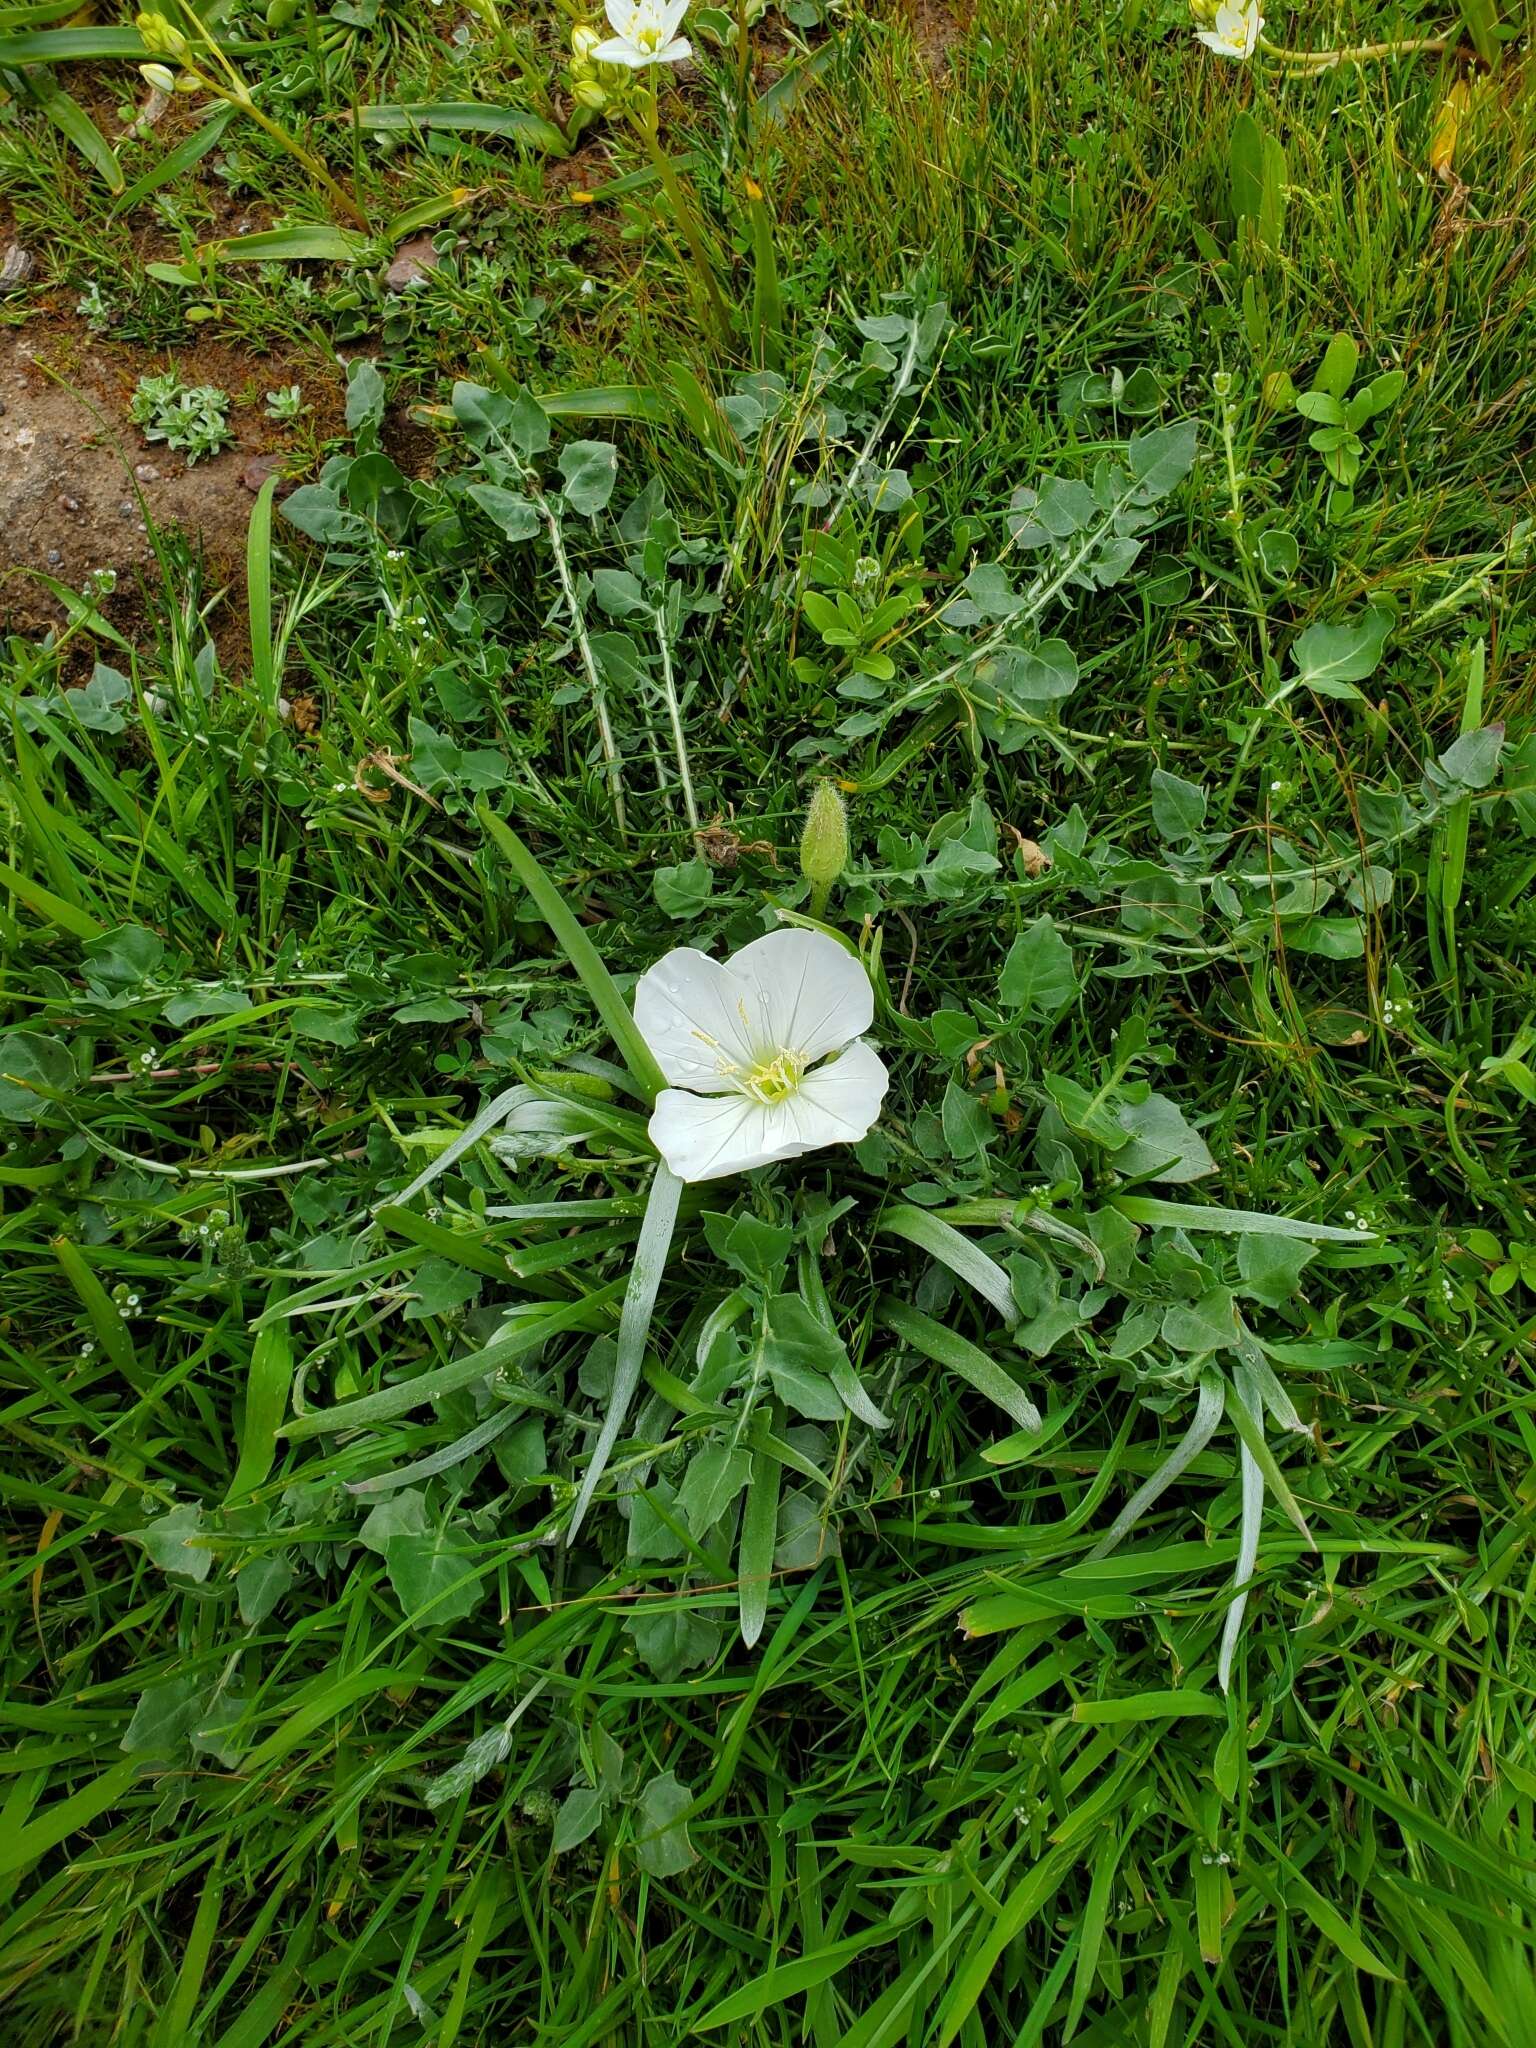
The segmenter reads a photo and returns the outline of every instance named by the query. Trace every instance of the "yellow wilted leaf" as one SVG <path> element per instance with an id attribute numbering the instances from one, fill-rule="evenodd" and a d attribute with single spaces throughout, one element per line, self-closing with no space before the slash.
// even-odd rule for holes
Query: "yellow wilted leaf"
<path id="1" fill-rule="evenodd" d="M 1434 174 L 1443 180 L 1454 178 L 1454 157 L 1461 126 L 1470 101 L 1469 86 L 1463 78 L 1451 85 L 1438 111 L 1429 146 L 1429 165 Z"/>

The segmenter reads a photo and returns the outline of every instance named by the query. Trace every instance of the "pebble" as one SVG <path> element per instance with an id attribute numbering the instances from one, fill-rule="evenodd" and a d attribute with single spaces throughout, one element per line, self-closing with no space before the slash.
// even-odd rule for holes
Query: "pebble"
<path id="1" fill-rule="evenodd" d="M 64 494 L 59 497 L 58 502 L 60 509 L 71 514 L 78 513 L 81 509 L 79 500 L 72 496 Z"/>
<path id="2" fill-rule="evenodd" d="M 62 562 L 62 553 L 57 549 L 51 549 L 47 551 L 46 559 L 49 567 L 58 567 Z"/>
<path id="3" fill-rule="evenodd" d="M 148 483 L 159 480 L 161 474 L 158 468 L 147 462 L 135 464 L 134 477 L 141 483 Z"/>
<path id="4" fill-rule="evenodd" d="M 36 260 L 32 253 L 13 241 L 7 245 L 0 259 L 0 289 L 8 289 L 24 283 L 32 276 L 36 268 Z"/>
<path id="5" fill-rule="evenodd" d="M 259 492 L 268 477 L 278 472 L 281 467 L 280 457 L 269 454 L 253 456 L 243 467 L 240 481 L 245 490 L 252 493 Z"/>
<path id="6" fill-rule="evenodd" d="M 391 291 L 400 291 L 412 284 L 426 279 L 437 266 L 439 258 L 431 235 L 423 234 L 411 238 L 400 246 L 385 273 L 384 283 Z"/>

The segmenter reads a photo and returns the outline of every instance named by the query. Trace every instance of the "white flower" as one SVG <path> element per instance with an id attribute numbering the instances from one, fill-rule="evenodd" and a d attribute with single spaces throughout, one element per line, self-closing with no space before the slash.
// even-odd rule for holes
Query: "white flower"
<path id="1" fill-rule="evenodd" d="M 605 0 L 605 10 L 615 35 L 597 44 L 588 54 L 594 62 L 617 64 L 636 70 L 660 63 L 680 62 L 691 55 L 691 45 L 676 33 L 687 11 L 688 0 Z"/>
<path id="2" fill-rule="evenodd" d="M 1232 4 L 1232 0 L 1223 0 L 1216 10 L 1213 29 L 1196 30 L 1197 40 L 1219 54 L 1241 60 L 1251 57 L 1257 45 L 1263 26 L 1263 18 L 1256 0 L 1243 0 L 1243 4 Z"/>
<path id="3" fill-rule="evenodd" d="M 674 949 L 642 977 L 635 992 L 635 1022 L 670 1084 L 657 1098 L 648 1131 L 670 1170 L 687 1183 L 715 1179 L 865 1136 L 878 1116 L 889 1078 L 882 1060 L 860 1037 L 873 1021 L 873 992 L 860 960 L 826 934 L 797 928 L 776 930 L 746 946 L 722 964 L 693 948 Z"/>

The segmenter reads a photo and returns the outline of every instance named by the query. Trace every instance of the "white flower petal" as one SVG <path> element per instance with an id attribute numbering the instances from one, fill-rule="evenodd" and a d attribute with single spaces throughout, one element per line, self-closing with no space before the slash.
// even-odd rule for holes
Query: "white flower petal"
<path id="1" fill-rule="evenodd" d="M 1256 48 L 1263 26 L 1263 17 L 1256 5 L 1222 4 L 1217 8 L 1212 29 L 1195 30 L 1197 40 L 1217 53 L 1241 61 L 1251 56 Z"/>
<path id="2" fill-rule="evenodd" d="M 729 968 L 694 948 L 676 948 L 642 976 L 634 995 L 634 1016 L 641 1033 L 669 1083 L 711 1094 L 731 1089 L 730 1070 L 750 1068 L 758 1059 L 756 1040 L 746 1030 L 739 1008 L 741 991 Z"/>
<path id="3" fill-rule="evenodd" d="M 605 0 L 605 11 L 610 25 L 618 38 L 625 38 L 633 17 L 634 9 L 634 0 Z"/>
<path id="4" fill-rule="evenodd" d="M 808 1105 L 825 1126 L 835 1122 L 839 1127 L 834 1136 L 820 1136 L 812 1141 L 816 1146 L 832 1142 L 856 1142 L 864 1137 L 877 1121 L 890 1079 L 885 1063 L 868 1043 L 860 1040 L 834 1059 L 824 1062 L 805 1077 L 792 1100 L 798 1105 Z"/>
<path id="5" fill-rule="evenodd" d="M 655 60 L 622 37 L 615 37 L 606 40 L 596 46 L 591 53 L 592 60 L 599 63 L 617 64 L 632 69 L 643 69 Z"/>
<path id="6" fill-rule="evenodd" d="M 751 943 L 730 958 L 726 970 L 741 987 L 753 1043 L 771 1054 L 788 1050 L 807 1062 L 850 1043 L 870 1027 L 873 1017 L 873 991 L 866 971 L 859 959 L 826 934 L 798 928 L 781 928 Z"/>
<path id="7" fill-rule="evenodd" d="M 657 55 L 656 61 L 671 63 L 686 61 L 692 56 L 691 44 L 686 38 L 674 37 Z"/>
<path id="8" fill-rule="evenodd" d="M 670 43 L 687 12 L 691 0 L 667 0 L 661 10 L 661 28 L 663 38 Z"/>
<path id="9" fill-rule="evenodd" d="M 671 1171 L 687 1183 L 710 1180 L 796 1158 L 835 1143 L 857 1142 L 875 1123 L 889 1082 L 886 1067 L 871 1047 L 861 1042 L 809 1074 L 797 1090 L 770 1106 L 738 1094 L 706 1097 L 670 1088 L 657 1097 L 648 1132 Z"/>
<path id="10" fill-rule="evenodd" d="M 705 1096 L 668 1088 L 657 1097 L 648 1128 L 649 1135 L 672 1173 L 689 1183 L 725 1177 L 795 1155 L 802 1148 L 792 1141 L 787 1152 L 776 1148 L 777 1123 L 770 1124 L 780 1113 L 742 1094 Z"/>

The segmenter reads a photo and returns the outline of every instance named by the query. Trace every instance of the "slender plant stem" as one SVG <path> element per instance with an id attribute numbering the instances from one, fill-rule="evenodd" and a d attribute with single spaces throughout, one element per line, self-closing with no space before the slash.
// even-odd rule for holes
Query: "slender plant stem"
<path id="1" fill-rule="evenodd" d="M 1225 395 L 1217 399 L 1232 517 L 1233 546 L 1246 595 L 1258 628 L 1265 701 L 1250 721 L 1227 784 L 1226 801 L 1230 805 L 1238 789 L 1255 739 L 1262 726 L 1265 712 L 1275 707 L 1287 692 L 1275 692 L 1280 679 L 1270 635 L 1267 609 L 1243 531 L 1243 496 L 1233 437 L 1234 407 Z"/>
<path id="2" fill-rule="evenodd" d="M 1453 47 L 1453 40 L 1445 38 L 1408 39 L 1354 46 L 1332 51 L 1290 51 L 1261 37 L 1257 47 L 1271 58 L 1306 70 L 1321 71 L 1348 63 L 1381 60 L 1389 61 L 1419 53 L 1441 53 Z"/>
<path id="3" fill-rule="evenodd" d="M 831 532 L 876 445 L 889 427 L 897 406 L 910 387 L 916 366 L 920 335 L 921 320 L 914 314 L 911 334 L 897 375 L 893 380 L 886 401 L 872 427 L 859 454 L 822 521 L 823 530 Z"/>
<path id="4" fill-rule="evenodd" d="M 654 615 L 662 668 L 662 686 L 674 742 L 685 809 L 690 829 L 696 836 L 700 828 L 699 814 L 695 797 L 675 680 L 664 607 L 658 607 Z"/>
<path id="5" fill-rule="evenodd" d="M 739 138 L 749 150 L 751 143 L 751 51 L 747 16 L 748 12 L 748 0 L 737 0 L 736 17 L 736 29 L 737 91 L 738 95 L 737 118 Z"/>
<path id="6" fill-rule="evenodd" d="M 658 108 L 654 79 L 650 95 L 642 100 L 634 122 L 675 213 L 681 231 L 687 243 L 720 340 L 728 346 L 732 337 L 730 314 L 722 295 L 695 215 L 672 162 L 660 142 Z"/>
<path id="7" fill-rule="evenodd" d="M 542 492 L 534 491 L 534 503 L 545 522 L 573 636 L 589 685 L 616 822 L 621 835 L 628 831 L 618 753 L 607 706 L 606 693 L 587 631 L 556 512 Z"/>
<path id="8" fill-rule="evenodd" d="M 207 49 L 227 79 L 216 79 L 186 56 L 180 60 L 184 68 L 208 91 L 247 115 L 327 192 L 335 205 L 365 232 L 371 232 L 371 225 L 359 202 L 347 192 L 317 157 L 258 106 L 243 79 L 212 38 L 203 31 Z"/>

